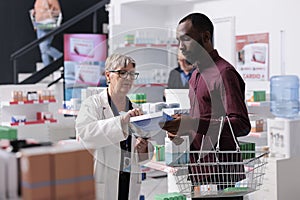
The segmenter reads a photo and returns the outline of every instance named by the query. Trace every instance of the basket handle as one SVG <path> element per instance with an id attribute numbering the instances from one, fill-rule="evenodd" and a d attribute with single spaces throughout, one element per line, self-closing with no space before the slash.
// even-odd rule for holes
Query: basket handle
<path id="1" fill-rule="evenodd" d="M 225 121 L 225 120 L 226 118 L 227 119 L 230 129 L 232 135 L 235 143 L 236 145 L 236 149 L 239 153 L 240 149 L 240 148 L 236 139 L 232 128 L 231 123 L 228 116 L 225 116 L 226 117 L 222 116 L 220 118 L 221 123 L 220 121 L 220 125 L 219 130 L 217 143 L 216 150 L 217 151 L 219 151 L 220 147 L 219 145 L 220 141 L 221 134 Z"/>

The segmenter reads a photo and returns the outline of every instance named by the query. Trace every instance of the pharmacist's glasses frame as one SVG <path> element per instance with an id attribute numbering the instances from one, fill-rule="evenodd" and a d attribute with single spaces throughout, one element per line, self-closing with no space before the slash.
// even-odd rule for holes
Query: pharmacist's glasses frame
<path id="1" fill-rule="evenodd" d="M 138 77 L 139 73 L 135 72 L 131 72 L 124 70 L 111 70 L 108 72 L 118 73 L 119 77 L 123 79 L 126 79 L 128 76 L 129 75 L 131 80 L 136 80 Z"/>

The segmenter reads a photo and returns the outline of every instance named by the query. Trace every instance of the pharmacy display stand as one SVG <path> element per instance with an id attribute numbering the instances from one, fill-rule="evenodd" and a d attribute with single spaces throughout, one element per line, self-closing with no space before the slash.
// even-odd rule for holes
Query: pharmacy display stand
<path id="1" fill-rule="evenodd" d="M 25 94 L 29 93 L 33 91 L 47 91 L 47 85 L 43 84 L 37 85 L 4 85 L 0 86 L 0 91 L 1 95 L 0 100 L 0 122 L 2 126 L 9 126 L 13 127 L 17 129 L 18 139 L 27 139 L 31 138 L 41 142 L 51 141 L 49 130 L 49 124 L 54 123 L 58 121 L 51 116 L 44 117 L 41 119 L 37 119 L 37 112 L 45 113 L 54 112 L 49 110 L 49 104 L 57 103 L 55 99 L 51 98 L 51 99 L 47 98 L 43 99 L 30 100 L 24 98 L 24 100 L 14 100 L 13 95 L 14 91 L 21 91 Z M 25 118 L 21 120 L 13 119 L 20 117 Z"/>

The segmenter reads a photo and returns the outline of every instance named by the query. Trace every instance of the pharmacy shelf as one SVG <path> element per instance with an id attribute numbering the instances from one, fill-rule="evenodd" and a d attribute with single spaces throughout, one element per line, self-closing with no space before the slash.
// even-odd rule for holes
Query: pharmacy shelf
<path id="1" fill-rule="evenodd" d="M 247 142 L 252 142 L 256 144 L 256 147 L 267 146 L 267 131 L 262 131 L 264 132 L 251 132 L 246 136 L 242 137 L 238 137 L 239 142 L 240 141 Z"/>
<path id="2" fill-rule="evenodd" d="M 43 104 L 52 103 L 56 103 L 56 100 L 54 99 L 50 100 L 36 100 L 20 101 L 3 101 L 0 103 L 2 107 L 5 106 L 21 105 L 32 104 Z"/>
<path id="3" fill-rule="evenodd" d="M 167 87 L 167 84 L 165 83 L 150 83 L 148 84 L 134 84 L 135 87 L 160 87 L 158 86 L 163 87 Z"/>
<path id="4" fill-rule="evenodd" d="M 64 109 L 60 109 L 59 108 L 58 113 L 62 114 L 73 115 L 77 116 L 77 115 L 79 111 L 77 110 L 72 110 Z"/>
<path id="5" fill-rule="evenodd" d="M 264 132 L 250 132 L 248 135 L 248 137 L 263 138 L 267 138 L 267 131 L 262 131 Z"/>
<path id="6" fill-rule="evenodd" d="M 6 122 L 2 123 L 3 125 L 12 126 L 24 126 L 29 125 L 44 124 L 57 123 L 57 120 L 55 119 L 47 119 L 45 120 L 35 120 L 23 122 Z"/>
<path id="7" fill-rule="evenodd" d="M 178 47 L 178 44 L 170 44 L 160 43 L 158 44 L 125 44 L 124 47 L 144 47 L 154 48 L 157 47 L 157 48 L 162 47 Z M 124 46 L 122 46 L 118 47 L 121 48 Z"/>
<path id="8" fill-rule="evenodd" d="M 247 106 L 262 107 L 266 107 L 270 106 L 270 102 L 268 101 L 264 101 L 260 102 L 247 102 Z"/>

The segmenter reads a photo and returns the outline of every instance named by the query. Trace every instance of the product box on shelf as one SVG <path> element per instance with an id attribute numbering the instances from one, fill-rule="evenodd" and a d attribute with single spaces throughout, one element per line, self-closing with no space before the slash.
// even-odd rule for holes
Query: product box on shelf
<path id="1" fill-rule="evenodd" d="M 253 119 L 255 120 L 250 120 L 251 126 L 251 132 L 261 132 L 263 131 L 264 121 L 263 119 Z"/>
<path id="2" fill-rule="evenodd" d="M 53 119 L 53 114 L 50 112 L 37 112 L 37 114 L 36 119 L 39 120 L 46 120 Z"/>
<path id="3" fill-rule="evenodd" d="M 17 139 L 17 129 L 6 126 L 0 126 L 0 139 L 4 139 L 13 140 Z"/>
<path id="4" fill-rule="evenodd" d="M 241 153 L 242 151 L 242 158 L 245 159 L 255 158 L 255 143 L 251 142 L 240 142 L 242 141 L 239 142 Z"/>
<path id="5" fill-rule="evenodd" d="M 172 192 L 174 193 L 161 194 L 157 194 L 155 195 L 154 200 L 166 200 L 177 199 L 186 200 L 186 196 L 177 192 Z"/>
<path id="6" fill-rule="evenodd" d="M 185 164 L 189 162 L 189 148 L 190 146 L 189 141 L 189 137 L 187 136 L 182 136 L 179 138 L 175 138 L 171 140 L 170 139 L 166 137 L 165 140 L 165 158 L 166 164 L 172 166 L 172 165 L 181 164 Z"/>
<path id="7" fill-rule="evenodd" d="M 165 159 L 165 146 L 163 145 L 154 145 L 155 149 L 155 160 L 158 161 L 164 161 Z"/>

